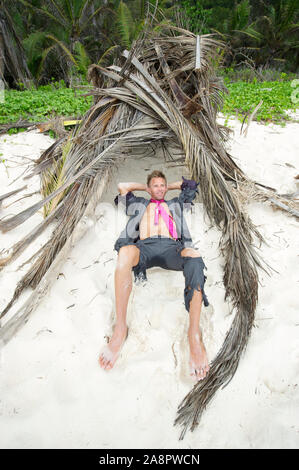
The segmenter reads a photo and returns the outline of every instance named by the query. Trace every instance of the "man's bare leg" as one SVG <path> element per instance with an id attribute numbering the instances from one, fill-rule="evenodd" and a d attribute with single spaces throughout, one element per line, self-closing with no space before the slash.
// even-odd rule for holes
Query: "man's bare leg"
<path id="1" fill-rule="evenodd" d="M 139 249 L 133 245 L 130 245 L 120 248 L 114 277 L 115 283 L 115 292 L 116 322 L 112 336 L 109 341 L 108 345 L 104 348 L 99 357 L 99 363 L 101 367 L 107 370 L 111 369 L 114 365 L 125 340 L 126 340 L 128 330 L 126 321 L 128 301 L 132 290 L 132 267 L 137 265 L 139 261 Z"/>
<path id="2" fill-rule="evenodd" d="M 194 289 L 194 293 L 190 302 L 189 315 L 189 323 L 188 336 L 190 352 L 190 360 L 189 362 L 191 375 L 196 377 L 197 380 L 202 380 L 207 374 L 210 368 L 205 347 L 202 338 L 200 327 L 200 317 L 202 302 L 202 294 L 198 285 L 199 290 Z M 196 257 L 200 257 L 198 251 L 192 248 L 184 248 L 181 252 L 181 256 Z"/>
<path id="3" fill-rule="evenodd" d="M 206 350 L 202 338 L 202 336 L 199 324 L 200 324 L 200 316 L 202 301 L 202 295 L 201 291 L 194 289 L 194 293 L 192 299 L 190 303 L 189 316 L 189 323 L 188 336 L 190 352 L 190 361 L 191 375 L 195 376 L 197 380 L 202 380 L 207 374 L 210 368 L 209 365 Z"/>

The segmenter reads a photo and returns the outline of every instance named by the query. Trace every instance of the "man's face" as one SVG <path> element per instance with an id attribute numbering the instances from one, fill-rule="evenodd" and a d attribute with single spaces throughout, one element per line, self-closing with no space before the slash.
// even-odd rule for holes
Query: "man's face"
<path id="1" fill-rule="evenodd" d="M 159 177 L 156 177 L 152 178 L 148 187 L 149 193 L 150 193 L 152 198 L 157 200 L 164 199 L 164 197 L 167 191 L 167 186 L 166 182 L 163 178 Z"/>

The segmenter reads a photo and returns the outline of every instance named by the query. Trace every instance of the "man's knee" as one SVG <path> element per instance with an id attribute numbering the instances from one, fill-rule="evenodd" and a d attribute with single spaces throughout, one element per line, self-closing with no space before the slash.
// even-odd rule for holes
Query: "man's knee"
<path id="1" fill-rule="evenodd" d="M 201 257 L 199 251 L 193 248 L 187 247 L 189 248 L 184 248 L 181 252 L 181 256 L 184 257 L 188 257 L 197 258 Z"/>
<path id="2" fill-rule="evenodd" d="M 139 255 L 140 251 L 139 248 L 133 245 L 128 245 L 120 248 L 118 255 L 118 267 L 121 267 L 125 265 L 128 266 L 132 267 L 137 265 L 139 261 Z"/>

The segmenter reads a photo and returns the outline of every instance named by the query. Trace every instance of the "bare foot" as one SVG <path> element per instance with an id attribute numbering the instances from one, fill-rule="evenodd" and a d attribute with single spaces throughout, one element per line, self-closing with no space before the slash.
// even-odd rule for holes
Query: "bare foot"
<path id="1" fill-rule="evenodd" d="M 106 370 L 111 369 L 114 365 L 119 355 L 121 349 L 127 337 L 128 329 L 126 325 L 115 325 L 115 327 L 111 338 L 107 346 L 105 346 L 100 354 L 99 359 L 99 363 L 102 368 Z"/>
<path id="2" fill-rule="evenodd" d="M 209 371 L 210 367 L 208 361 L 206 350 L 202 340 L 201 332 L 199 328 L 193 329 L 189 328 L 188 333 L 189 344 L 190 350 L 190 359 L 189 363 L 190 367 L 190 375 L 195 377 L 197 381 L 203 380 L 206 376 Z"/>

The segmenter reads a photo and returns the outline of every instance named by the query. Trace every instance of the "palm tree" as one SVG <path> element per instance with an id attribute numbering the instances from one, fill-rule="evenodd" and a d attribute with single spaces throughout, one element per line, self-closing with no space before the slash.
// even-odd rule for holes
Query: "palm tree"
<path id="1" fill-rule="evenodd" d="M 8 10 L 5 5 L 4 1 L 0 0 L 0 79 L 4 81 L 4 83 L 15 86 L 21 83 L 26 87 L 30 85 L 32 78 L 27 66 L 24 50 L 20 39 L 17 33 L 13 22 Z"/>
<path id="2" fill-rule="evenodd" d="M 104 53 L 103 42 L 111 46 L 113 43 L 108 34 L 105 34 L 105 29 L 101 27 L 105 20 L 105 16 L 110 15 L 115 13 L 108 7 L 107 2 L 99 0 L 44 0 L 40 7 L 36 6 L 34 1 L 18 0 L 21 4 L 31 11 L 33 15 L 42 17 L 47 21 L 42 29 L 35 30 L 23 41 L 28 54 L 29 59 L 29 63 L 39 80 L 47 60 L 51 57 L 52 65 L 53 61 L 56 67 L 62 70 L 68 83 L 73 67 L 80 71 L 86 72 L 88 66 L 94 58 L 91 53 L 96 49 L 98 55 Z"/>
<path id="3" fill-rule="evenodd" d="M 257 46 L 255 56 L 257 64 L 262 64 L 266 66 L 289 62 L 290 67 L 297 71 L 299 64 L 299 57 L 298 53 L 299 47 L 298 35 L 299 23 L 299 8 L 297 0 L 281 0 L 273 5 L 267 5 L 266 14 L 258 17 L 255 23 L 255 30 L 247 31 L 242 32 L 249 36 L 255 41 Z"/>
<path id="4" fill-rule="evenodd" d="M 117 40 L 118 43 L 129 48 L 134 40 L 136 40 L 142 30 L 144 30 L 147 22 L 149 22 L 150 14 L 155 14 L 156 18 L 160 17 L 160 23 L 167 21 L 167 18 L 171 19 L 175 12 L 175 5 L 177 2 L 166 0 L 140 0 L 119 0 L 114 2 L 114 6 L 116 14 L 116 30 L 118 35 Z"/>
<path id="5" fill-rule="evenodd" d="M 239 3 L 235 4 L 234 8 L 232 8 L 226 19 L 222 22 L 221 29 L 210 28 L 212 31 L 216 33 L 226 41 L 228 54 L 226 56 L 224 62 L 225 66 L 233 63 L 237 63 L 241 60 L 243 60 L 244 54 L 247 54 L 251 48 L 249 39 L 247 42 L 244 38 L 244 33 L 248 37 L 259 34 L 254 28 L 254 24 L 251 20 L 251 6 L 249 0 L 243 0 Z"/>
<path id="6" fill-rule="evenodd" d="M 134 21 L 133 14 L 128 4 L 123 1 L 119 1 L 118 6 L 116 10 L 116 19 L 117 31 L 121 44 L 127 47 L 130 47 L 131 43 L 137 36 L 139 32 L 142 28 L 144 23 L 144 15 L 139 17 L 138 19 Z M 142 0 L 138 2 L 140 8 L 146 3 Z M 134 11 L 135 15 L 136 15 L 136 10 Z"/>

